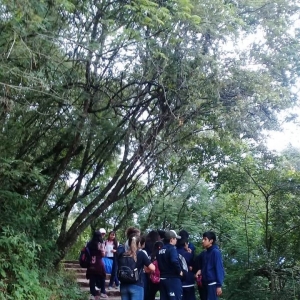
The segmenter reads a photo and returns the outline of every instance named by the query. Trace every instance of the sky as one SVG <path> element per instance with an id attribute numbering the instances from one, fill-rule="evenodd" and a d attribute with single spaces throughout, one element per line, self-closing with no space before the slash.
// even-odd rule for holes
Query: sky
<path id="1" fill-rule="evenodd" d="M 268 133 L 269 137 L 266 142 L 267 142 L 267 145 L 270 150 L 274 150 L 280 152 L 286 148 L 290 145 L 292 146 L 300 149 L 300 108 L 295 107 L 293 110 L 294 113 L 298 113 L 298 117 L 295 122 L 291 123 L 289 123 L 282 121 L 282 131 L 278 132 L 279 131 L 269 131 Z M 282 120 L 284 120 L 285 114 L 283 113 L 281 117 Z M 300 100 L 297 101 L 300 102 Z"/>

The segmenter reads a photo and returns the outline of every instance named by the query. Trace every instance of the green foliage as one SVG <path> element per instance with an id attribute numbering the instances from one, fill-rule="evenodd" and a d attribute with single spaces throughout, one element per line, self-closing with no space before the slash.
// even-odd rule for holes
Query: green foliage
<path id="1" fill-rule="evenodd" d="M 33 298 L 44 286 L 40 276 L 67 255 L 74 258 L 91 231 L 100 226 L 117 230 L 121 240 L 127 225 L 140 225 L 143 231 L 153 228 L 184 228 L 192 233 L 192 239 L 199 244 L 203 230 L 212 229 L 218 231 L 227 266 L 233 277 L 227 283 L 241 282 L 241 291 L 246 281 L 258 289 L 279 278 L 278 270 L 290 268 L 297 274 L 299 237 L 297 231 L 299 180 L 297 169 L 283 168 L 293 164 L 288 158 L 282 163 L 264 150 L 262 129 L 277 129 L 277 113 L 295 104 L 296 96 L 292 88 L 299 75 L 299 33 L 295 27 L 300 8 L 297 2 L 285 0 L 269 2 L 258 8 L 257 1 L 183 0 L 152 1 L 148 0 L 122 1 L 63 0 L 53 1 L 2 1 L 0 6 L 0 154 L 0 233 L 5 242 L 2 255 L 6 257 L 15 252 L 21 257 L 14 243 L 15 237 L 22 248 L 35 249 L 37 261 L 24 251 L 24 262 L 15 258 L 19 266 L 9 265 L 0 272 L 7 279 L 1 282 L 8 297 L 20 298 L 22 293 Z M 269 287 L 270 297 L 286 291 Z M 291 287 L 290 272 L 285 272 L 286 286 Z M 25 285 L 13 289 L 16 279 Z M 294 243 L 285 247 L 280 243 L 287 244 L 290 238 Z M 28 277 L 37 289 L 28 285 Z M 41 290 L 39 295 L 51 295 Z M 263 277 L 262 284 L 255 277 Z"/>
<path id="2" fill-rule="evenodd" d="M 46 271 L 45 266 L 46 262 L 40 254 L 41 250 L 41 246 L 34 241 L 29 239 L 27 235 L 23 232 L 15 232 L 11 227 L 3 228 L 0 238 L 0 286 L 1 290 L 0 299 L 6 300 L 13 299 L 65 299 L 71 296 L 72 299 L 83 299 L 81 294 L 75 285 L 75 281 L 62 274 L 58 274 L 58 272 Z M 38 267 L 44 265 L 43 268 Z"/>

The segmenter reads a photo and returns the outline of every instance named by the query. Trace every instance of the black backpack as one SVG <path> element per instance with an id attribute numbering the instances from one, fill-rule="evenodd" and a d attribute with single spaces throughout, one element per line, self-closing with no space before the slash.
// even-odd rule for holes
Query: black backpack
<path id="1" fill-rule="evenodd" d="M 89 248 L 86 246 L 83 248 L 82 249 L 80 253 L 79 259 L 79 263 L 82 268 L 89 268 L 91 260 L 91 256 Z"/>
<path id="2" fill-rule="evenodd" d="M 130 284 L 136 283 L 139 279 L 139 273 L 137 268 L 137 264 L 133 257 L 129 255 L 123 254 L 124 255 L 120 255 L 118 262 L 118 270 L 117 274 L 118 278 L 121 283 Z"/>

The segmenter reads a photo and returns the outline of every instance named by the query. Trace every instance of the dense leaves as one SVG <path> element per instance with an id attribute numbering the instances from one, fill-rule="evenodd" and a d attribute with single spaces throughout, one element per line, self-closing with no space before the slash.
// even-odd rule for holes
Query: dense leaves
<path id="1" fill-rule="evenodd" d="M 154 227 L 184 227 L 194 232 L 195 241 L 199 241 L 201 231 L 210 226 L 221 234 L 236 235 L 242 240 L 245 227 L 247 245 L 238 258 L 233 256 L 229 261 L 247 262 L 247 269 L 255 255 L 273 260 L 272 271 L 277 266 L 284 249 L 278 244 L 285 232 L 295 234 L 294 228 L 298 226 L 296 213 L 280 232 L 278 221 L 297 209 L 298 178 L 297 172 L 285 172 L 282 165 L 265 157 L 262 129 L 277 129 L 277 113 L 295 104 L 294 86 L 300 69 L 297 57 L 299 50 L 297 20 L 300 3 L 284 0 L 260 4 L 258 0 L 239 3 L 232 1 L 150 1 L 146 0 L 126 1 L 111 1 L 73 0 L 11 2 L 4 0 L 0 2 L 0 58 L 0 152 L 0 207 L 1 211 L 0 236 L 10 232 L 8 239 L 20 232 L 26 235 L 29 243 L 34 242 L 41 246 L 38 257 L 47 257 L 47 262 L 56 264 L 64 257 L 80 236 L 84 241 L 89 227 L 95 230 L 99 225 L 119 229 L 137 222 L 144 230 Z M 265 261 L 258 260 L 255 271 L 265 268 Z M 255 234 L 257 228 L 261 240 L 251 241 Z M 256 245 L 261 245 L 261 252 L 254 254 Z M 296 248 L 287 247 L 294 256 Z M 281 209 L 283 199 L 287 204 L 285 209 Z M 256 208 L 260 217 L 255 220 Z M 217 195 L 213 188 L 219 188 Z"/>

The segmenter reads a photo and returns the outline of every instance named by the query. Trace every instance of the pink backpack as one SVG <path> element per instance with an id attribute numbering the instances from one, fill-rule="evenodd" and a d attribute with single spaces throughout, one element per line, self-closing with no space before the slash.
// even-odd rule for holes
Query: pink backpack
<path id="1" fill-rule="evenodd" d="M 153 263 L 155 267 L 155 271 L 150 274 L 150 279 L 152 283 L 157 284 L 160 282 L 160 272 L 158 266 L 157 260 L 155 260 L 151 263 Z"/>

